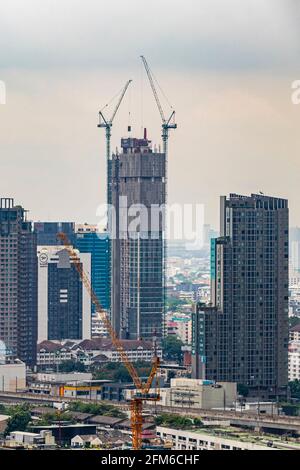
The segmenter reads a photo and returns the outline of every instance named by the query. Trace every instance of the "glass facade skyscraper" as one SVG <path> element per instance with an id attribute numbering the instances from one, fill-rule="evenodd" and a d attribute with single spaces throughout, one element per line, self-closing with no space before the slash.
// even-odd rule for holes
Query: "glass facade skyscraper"
<path id="1" fill-rule="evenodd" d="M 91 253 L 91 281 L 93 289 L 101 305 L 105 310 L 109 311 L 111 302 L 111 290 L 110 286 L 111 282 L 110 267 L 110 260 L 109 256 L 110 252 L 109 247 L 110 240 L 107 232 L 98 232 L 96 226 L 84 225 L 80 225 L 76 230 L 76 239 L 75 244 L 81 253 Z M 92 312 L 95 313 L 95 306 L 92 304 Z"/>
<path id="2" fill-rule="evenodd" d="M 204 336 L 204 347 L 201 341 L 205 363 L 205 378 L 221 381 L 232 381 L 246 385 L 252 394 L 259 394 L 266 398 L 286 394 L 288 365 L 288 290 L 289 238 L 288 234 L 289 220 L 288 201 L 283 199 L 254 194 L 249 197 L 231 194 L 229 198 L 221 197 L 221 236 L 212 241 L 211 266 L 211 298 L 212 306 L 208 308 L 202 306 L 198 310 L 198 315 L 202 316 Z"/>

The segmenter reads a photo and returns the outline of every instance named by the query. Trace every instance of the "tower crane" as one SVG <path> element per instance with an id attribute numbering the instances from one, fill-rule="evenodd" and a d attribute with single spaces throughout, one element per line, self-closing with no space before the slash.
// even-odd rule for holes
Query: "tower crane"
<path id="1" fill-rule="evenodd" d="M 169 118 L 166 118 L 155 87 L 154 78 L 146 59 L 142 54 L 141 59 L 144 65 L 154 97 L 161 117 L 162 123 L 162 134 L 163 152 L 165 156 L 165 193 L 166 201 L 167 203 L 168 186 L 167 188 L 168 164 L 168 147 L 169 131 L 172 129 L 177 129 L 177 125 L 175 122 L 175 111 L 173 108 Z M 165 239 L 164 244 L 164 283 L 166 286 L 166 271 L 167 243 Z M 165 316 L 166 295 L 166 291 L 164 288 L 164 314 Z"/>
<path id="2" fill-rule="evenodd" d="M 111 130 L 113 123 L 115 117 L 118 111 L 124 97 L 130 84 L 131 84 L 132 80 L 128 80 L 125 85 L 120 95 L 119 99 L 110 119 L 105 118 L 103 111 L 108 105 L 107 103 L 104 108 L 99 111 L 99 121 L 98 128 L 104 128 L 106 131 L 106 149 L 107 171 L 107 203 L 111 205 L 110 181 L 110 163 L 109 163 L 111 156 Z"/>
<path id="3" fill-rule="evenodd" d="M 169 130 L 172 129 L 177 129 L 177 125 L 175 122 L 175 111 L 174 109 L 169 117 L 170 118 L 166 118 L 162 107 L 159 98 L 158 94 L 155 87 L 153 75 L 147 62 L 144 56 L 140 55 L 145 68 L 149 81 L 156 103 L 161 117 L 162 123 L 162 130 L 163 152 L 167 157 L 168 146 Z"/>
<path id="4" fill-rule="evenodd" d="M 64 246 L 73 262 L 82 282 L 89 294 L 92 302 L 96 306 L 96 311 L 100 313 L 102 320 L 109 334 L 114 346 L 120 355 L 122 363 L 124 364 L 132 379 L 137 391 L 131 400 L 131 417 L 132 439 L 132 448 L 135 450 L 140 450 L 142 446 L 142 426 L 143 422 L 142 411 L 144 401 L 152 401 L 156 402 L 160 400 L 160 394 L 158 389 L 155 393 L 149 393 L 153 381 L 157 374 L 160 364 L 160 358 L 158 357 L 155 344 L 153 362 L 150 374 L 146 383 L 142 382 L 134 366 L 130 361 L 126 352 L 112 325 L 110 320 L 107 314 L 102 307 L 91 285 L 89 278 L 83 269 L 82 264 L 77 254 L 65 233 L 60 232 L 56 235 L 63 243 Z"/>

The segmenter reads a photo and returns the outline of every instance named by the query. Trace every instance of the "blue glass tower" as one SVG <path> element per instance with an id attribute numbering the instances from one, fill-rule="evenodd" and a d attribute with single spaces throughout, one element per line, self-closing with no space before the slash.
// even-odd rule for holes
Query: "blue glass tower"
<path id="1" fill-rule="evenodd" d="M 75 244 L 81 253 L 91 253 L 91 281 L 93 289 L 98 298 L 100 303 L 104 309 L 109 310 L 110 308 L 111 285 L 110 264 L 109 235 L 105 232 L 100 233 L 88 228 L 79 229 L 77 231 Z M 92 304 L 92 313 L 95 313 L 95 306 Z"/>

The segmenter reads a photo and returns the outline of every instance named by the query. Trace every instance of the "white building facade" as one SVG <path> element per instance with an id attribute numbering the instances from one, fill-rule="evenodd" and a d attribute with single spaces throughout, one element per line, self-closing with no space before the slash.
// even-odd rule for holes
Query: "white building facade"
<path id="1" fill-rule="evenodd" d="M 289 345 L 288 356 L 288 373 L 289 381 L 300 380 L 300 341 L 290 341 Z"/>
<path id="2" fill-rule="evenodd" d="M 7 392 L 17 392 L 23 390 L 25 390 L 26 386 L 26 364 L 18 360 L 16 360 L 10 363 L 0 363 L 0 391 Z"/>
<path id="3" fill-rule="evenodd" d="M 110 339 L 104 338 L 95 338 L 91 340 L 85 340 L 78 342 L 69 341 L 63 342 L 59 342 L 45 341 L 39 344 L 37 350 L 37 365 L 42 366 L 51 366 L 59 364 L 69 360 L 73 360 L 88 365 L 98 361 L 103 362 L 122 362 L 121 353 L 114 347 Z M 130 362 L 152 362 L 154 353 L 152 342 L 147 341 L 129 340 L 121 340 L 121 344 L 125 351 Z M 157 347 L 157 355 L 162 359 L 162 349 Z"/>
<path id="4" fill-rule="evenodd" d="M 179 430 L 165 427 L 157 427 L 157 436 L 161 438 L 164 441 L 170 442 L 173 450 L 227 450 L 273 450 L 273 448 L 251 442 L 240 441 L 219 436 L 210 435 L 206 433 Z"/>
<path id="5" fill-rule="evenodd" d="M 58 340 L 73 339 L 78 340 L 91 338 L 91 299 L 89 294 L 82 282 L 74 264 L 74 260 L 62 246 L 38 246 L 38 343 L 49 340 Z M 74 251 L 80 260 L 81 266 L 86 274 L 90 279 L 91 273 L 91 255 L 88 253 L 81 253 L 77 250 Z"/>

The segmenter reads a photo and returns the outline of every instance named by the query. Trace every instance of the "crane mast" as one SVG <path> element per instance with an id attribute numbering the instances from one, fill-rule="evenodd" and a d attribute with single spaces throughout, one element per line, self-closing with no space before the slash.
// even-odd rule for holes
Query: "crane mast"
<path id="1" fill-rule="evenodd" d="M 142 382 L 134 366 L 130 361 L 126 352 L 112 325 L 110 320 L 105 311 L 102 307 L 93 289 L 89 278 L 83 269 L 82 264 L 77 254 L 65 233 L 60 232 L 57 236 L 63 243 L 65 248 L 73 262 L 83 284 L 87 290 L 95 307 L 97 312 L 100 313 L 103 322 L 109 334 L 114 346 L 119 353 L 122 361 L 131 377 L 137 390 L 131 401 L 131 414 L 132 436 L 132 446 L 135 451 L 141 449 L 142 443 L 142 429 L 143 419 L 142 415 L 143 401 L 160 401 L 160 396 L 159 392 L 154 394 L 149 394 L 152 383 L 158 371 L 160 364 L 160 359 L 157 354 L 155 344 L 155 354 L 151 371 L 146 384 Z"/>
<path id="2" fill-rule="evenodd" d="M 177 125 L 175 122 L 175 111 L 173 108 L 169 118 L 166 118 L 161 104 L 159 98 L 155 85 L 153 75 L 147 62 L 147 61 L 143 55 L 140 55 L 141 59 L 144 65 L 148 78 L 156 103 L 157 107 L 159 111 L 162 123 L 162 136 L 163 152 L 165 156 L 165 202 L 167 202 L 168 188 L 167 180 L 168 172 L 168 147 L 169 131 L 172 129 L 177 129 Z M 166 285 L 166 269 L 167 247 L 167 242 L 165 238 L 164 243 L 164 269 L 163 267 L 164 275 L 163 274 L 164 281 L 164 286 Z M 165 316 L 166 294 L 165 286 L 164 289 L 164 318 Z M 166 214 L 165 220 L 167 220 L 167 214 Z M 167 204 L 166 206 L 166 212 L 167 210 Z"/>
<path id="3" fill-rule="evenodd" d="M 169 129 L 177 129 L 177 125 L 175 122 L 175 113 L 174 109 L 168 119 L 166 119 L 164 112 L 159 99 L 158 93 L 157 93 L 152 73 L 145 57 L 142 54 L 141 59 L 144 65 L 154 97 L 161 117 L 162 123 L 162 132 L 163 152 L 167 158 L 168 147 Z"/>
<path id="4" fill-rule="evenodd" d="M 111 130 L 113 123 L 115 117 L 117 113 L 125 95 L 130 84 L 131 84 L 132 80 L 128 80 L 125 85 L 122 91 L 118 101 L 110 119 L 105 118 L 104 113 L 103 115 L 103 110 L 99 111 L 99 121 L 98 128 L 104 128 L 106 135 L 106 151 L 107 173 L 107 204 L 111 204 L 110 178 L 110 170 L 111 148 Z M 108 106 L 107 104 L 105 108 Z"/>

